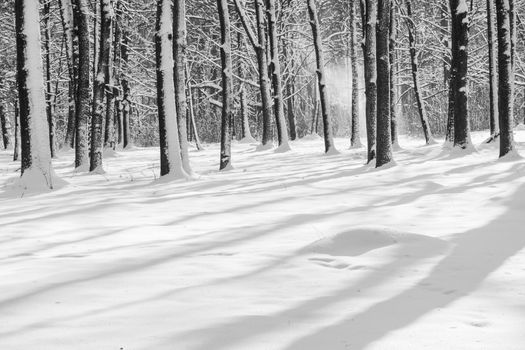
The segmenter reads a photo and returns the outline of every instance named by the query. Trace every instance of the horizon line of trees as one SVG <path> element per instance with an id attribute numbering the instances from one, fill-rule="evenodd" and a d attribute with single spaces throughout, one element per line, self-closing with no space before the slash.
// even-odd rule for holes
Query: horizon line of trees
<path id="1" fill-rule="evenodd" d="M 276 153 L 291 150 L 289 141 L 308 133 L 322 133 L 326 153 L 336 153 L 333 136 L 342 119 L 347 122 L 351 147 L 360 147 L 360 85 L 365 93 L 364 114 L 368 161 L 380 167 L 393 162 L 402 115 L 412 108 L 427 144 L 435 143 L 432 128 L 436 118 L 429 117 L 429 101 L 439 94 L 448 107 L 439 118 L 447 147 L 471 150 L 469 99 L 470 79 L 477 79 L 479 59 L 487 64 L 487 89 L 490 135 L 486 142 L 499 141 L 501 158 L 514 151 L 513 130 L 516 109 L 515 72 L 521 61 L 517 55 L 517 34 L 522 35 L 521 22 L 514 0 L 484 0 L 482 13 L 481 0 L 443 0 L 439 7 L 439 23 L 430 34 L 418 25 L 418 14 L 436 10 L 426 5 L 415 8 L 411 0 L 362 0 L 357 2 L 302 0 L 237 0 L 197 1 L 189 10 L 185 1 L 162 0 L 141 2 L 133 0 L 13 0 L 16 60 L 1 62 L 0 91 L 13 106 L 15 146 L 14 159 L 18 159 L 18 144 L 21 149 L 21 171 L 28 184 L 38 178 L 50 189 L 56 181 L 51 162 L 59 149 L 75 149 L 75 171 L 103 172 L 104 154 L 132 147 L 133 129 L 143 132 L 153 126 L 159 141 L 161 175 L 173 178 L 192 177 L 188 142 L 193 140 L 198 149 L 202 148 L 201 135 L 217 134 L 220 145 L 219 170 L 232 168 L 231 142 L 234 137 L 251 142 L 259 138 L 259 150 L 272 148 L 274 136 L 277 141 Z M 349 88 L 347 109 L 332 101 L 338 97 L 332 82 L 338 78 L 327 69 L 332 63 L 345 67 Z M 444 81 L 435 95 L 429 95 L 424 82 L 427 56 L 437 57 Z M 11 144 L 5 108 L 1 103 L 0 116 L 4 148 Z M 147 112 L 153 120 L 147 125 L 133 117 L 134 110 L 136 115 Z M 437 40 L 438 49 L 421 44 L 422 38 Z M 4 4 L 0 9 L 2 15 L 9 15 L 10 4 Z M 485 28 L 479 24 L 480 12 L 487 16 Z M 2 35 L 1 40 L 9 46 L 11 38 Z M 217 112 L 221 117 L 215 123 L 211 116 Z M 62 130 L 62 142 L 58 142 L 57 130 Z M 486 44 L 488 55 L 478 53 Z M 210 12 L 216 14 L 217 22 L 209 19 Z M 15 86 L 17 94 L 4 92 Z M 55 114 L 62 107 L 62 119 Z M 311 122 L 304 116 L 311 112 Z M 134 89 L 143 93 L 133 96 Z"/>

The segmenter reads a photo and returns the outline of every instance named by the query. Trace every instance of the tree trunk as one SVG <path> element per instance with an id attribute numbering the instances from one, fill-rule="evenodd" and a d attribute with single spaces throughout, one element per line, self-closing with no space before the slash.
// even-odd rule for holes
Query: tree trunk
<path id="1" fill-rule="evenodd" d="M 14 144 L 13 161 L 17 161 L 19 157 L 20 139 L 20 125 L 19 123 L 20 119 L 18 103 L 16 100 L 14 103 L 14 113 L 15 121 L 14 140 L 15 138 Z"/>
<path id="2" fill-rule="evenodd" d="M 449 32 L 450 28 L 449 21 L 450 13 L 448 0 L 440 0 L 440 9 L 441 19 L 440 23 L 441 29 L 441 41 L 445 52 L 443 55 L 443 85 L 446 89 L 449 85 L 450 75 L 450 67 L 451 63 L 450 56 L 450 52 L 446 52 L 446 50 L 450 51 L 450 47 Z"/>
<path id="3" fill-rule="evenodd" d="M 411 0 L 405 0 L 407 12 L 407 16 L 405 18 L 407 26 L 409 40 L 411 64 L 411 69 L 415 95 L 419 114 L 427 146 L 433 142 L 434 142 L 430 128 L 426 111 L 421 93 L 419 79 L 418 54 L 416 48 L 416 29 L 413 21 L 412 6 Z"/>
<path id="4" fill-rule="evenodd" d="M 66 135 L 64 143 L 66 147 L 72 148 L 74 147 L 75 125 L 75 116 L 76 110 L 75 101 L 76 81 L 75 68 L 74 39 L 75 36 L 74 31 L 74 25 L 73 10 L 71 0 L 60 0 L 60 11 L 62 24 L 64 32 L 64 38 L 66 49 L 67 62 L 69 79 L 68 84 L 68 114 Z"/>
<path id="5" fill-rule="evenodd" d="M 376 0 L 366 0 L 366 7 L 365 44 L 365 54 L 364 58 L 365 74 L 366 102 L 366 118 L 367 140 L 367 161 L 370 162 L 376 157 L 376 126 L 377 104 L 377 74 L 376 51 L 376 33 L 377 5 Z"/>
<path id="6" fill-rule="evenodd" d="M 110 79 L 108 75 L 111 49 L 111 30 L 114 13 L 110 0 L 100 0 L 100 10 L 101 16 L 100 37 L 98 53 L 98 65 L 96 78 L 94 82 L 93 105 L 91 132 L 90 172 L 103 172 L 102 164 L 103 150 L 103 119 L 105 91 Z"/>
<path id="7" fill-rule="evenodd" d="M 287 96 L 286 100 L 287 106 L 286 111 L 291 140 L 297 140 L 297 126 L 295 112 L 294 107 L 295 93 L 294 78 L 293 72 L 295 65 L 293 47 L 292 43 L 294 39 L 292 31 L 290 31 L 286 34 L 288 39 L 284 42 L 284 48 L 285 62 L 288 62 L 289 67 L 289 72 L 287 76 L 286 83 L 286 92 Z"/>
<path id="8" fill-rule="evenodd" d="M 181 153 L 180 146 L 177 121 L 175 96 L 173 48 L 172 35 L 173 37 L 173 9 L 171 0 L 157 0 L 157 15 L 155 41 L 156 55 L 157 95 L 159 126 L 160 152 L 160 164 L 161 176 L 167 176 L 171 178 L 183 178 L 187 177 L 182 165 Z"/>
<path id="9" fill-rule="evenodd" d="M 115 90 L 116 83 L 115 82 L 114 60 L 112 56 L 112 51 L 115 46 L 114 37 L 112 34 L 114 25 L 114 21 L 111 22 L 110 29 L 110 35 L 108 43 L 109 49 L 109 57 L 107 61 L 105 76 L 105 88 L 106 100 L 105 117 L 104 140 L 104 148 L 112 150 L 115 150 L 116 145 L 115 134 L 115 101 L 116 97 Z"/>
<path id="10" fill-rule="evenodd" d="M 259 84 L 261 97 L 263 129 L 262 134 L 262 146 L 264 147 L 268 146 L 271 140 L 271 97 L 267 57 L 266 30 L 264 20 L 264 5 L 263 0 L 254 0 L 256 18 L 257 38 L 251 29 L 248 19 L 240 2 L 240 0 L 234 0 L 236 8 L 244 28 L 253 47 L 256 54 L 259 73 Z"/>
<path id="11" fill-rule="evenodd" d="M 384 166 L 393 161 L 391 136 L 390 103 L 390 55 L 389 51 L 390 25 L 391 5 L 390 0 L 378 0 L 378 15 L 376 36 L 377 43 L 376 47 L 377 51 L 377 145 L 376 167 Z"/>
<path id="12" fill-rule="evenodd" d="M 453 144 L 454 138 L 454 93 L 455 89 L 454 86 L 456 78 L 456 73 L 457 69 L 454 65 L 455 60 L 453 58 L 455 54 L 456 41 L 455 37 L 451 35 L 451 40 L 443 39 L 444 44 L 450 51 L 450 57 L 445 55 L 444 64 L 444 76 L 445 84 L 448 84 L 448 98 L 447 121 L 445 139 L 445 144 Z M 450 10 L 450 0 L 443 0 L 442 9 L 442 27 L 444 31 L 444 38 L 448 37 L 449 21 L 448 21 Z"/>
<path id="13" fill-rule="evenodd" d="M 78 49 L 79 53 L 77 86 L 76 93 L 75 141 L 75 167 L 79 170 L 88 170 L 89 160 L 89 129 L 90 107 L 90 75 L 91 71 L 90 64 L 90 49 L 89 6 L 87 0 L 75 0 L 74 15 L 75 28 L 78 39 Z"/>
<path id="14" fill-rule="evenodd" d="M 45 0 L 43 10 L 43 18 L 44 34 L 45 36 L 44 41 L 45 59 L 46 88 L 46 113 L 48 122 L 49 138 L 49 143 L 52 159 L 56 156 L 55 152 L 56 146 L 54 123 L 53 117 L 52 98 L 51 69 L 50 46 L 51 37 L 50 16 L 50 2 Z"/>
<path id="15" fill-rule="evenodd" d="M 130 120 L 131 103 L 130 96 L 130 89 L 129 82 L 127 77 L 129 60 L 129 51 L 128 47 L 129 43 L 129 35 L 125 28 L 122 32 L 122 44 L 120 48 L 121 52 L 122 71 L 123 71 L 121 82 L 122 88 L 122 113 L 123 135 L 123 148 L 125 149 L 131 147 L 132 143 L 131 137 Z"/>
<path id="16" fill-rule="evenodd" d="M 486 0 L 487 12 L 487 34 L 489 57 L 489 88 L 490 136 L 488 143 L 494 140 L 499 136 L 498 107 L 498 91 L 497 82 L 498 78 L 497 71 L 497 59 L 495 46 L 497 39 L 497 30 L 494 19 L 494 0 Z"/>
<path id="17" fill-rule="evenodd" d="M 391 139 L 394 149 L 399 148 L 398 134 L 397 113 L 397 95 L 396 93 L 397 89 L 395 80 L 396 74 L 395 70 L 396 64 L 396 50 L 397 28 L 397 14 L 395 10 L 396 8 L 394 4 L 391 5 L 390 26 L 389 54 L 390 62 L 390 79 L 389 83 L 390 91 L 390 108 L 391 130 Z"/>
<path id="18" fill-rule="evenodd" d="M 498 103 L 499 109 L 500 139 L 500 158 L 512 152 L 514 148 L 513 131 L 514 77 L 514 69 L 512 59 L 513 37 L 511 29 L 512 25 L 512 10 L 507 0 L 496 0 L 497 20 L 498 48 L 498 85 L 499 99 Z"/>
<path id="19" fill-rule="evenodd" d="M 450 0 L 452 13 L 452 19 L 453 55 L 452 59 L 454 84 L 453 82 L 454 130 L 454 147 L 459 147 L 465 149 L 471 145 L 467 98 L 467 68 L 468 54 L 467 50 L 468 44 L 468 27 L 469 23 L 468 16 L 468 9 L 466 0 Z"/>
<path id="20" fill-rule="evenodd" d="M 9 148 L 11 143 L 10 138 L 9 131 L 7 125 L 7 118 L 5 114 L 5 108 L 3 104 L 0 104 L 0 124 L 1 130 L 4 149 L 8 149 Z"/>
<path id="21" fill-rule="evenodd" d="M 282 79 L 278 45 L 278 38 L 276 24 L 276 19 L 275 0 L 266 0 L 267 19 L 270 53 L 270 65 L 269 69 L 272 80 L 274 96 L 274 109 L 278 139 L 279 151 L 284 152 L 290 150 L 288 135 L 284 112 L 284 103 L 282 91 Z"/>
<path id="22" fill-rule="evenodd" d="M 40 37 L 39 8 L 39 2 L 32 0 L 15 0 L 15 21 L 17 56 L 17 79 L 20 113 L 21 135 L 21 168 L 22 178 L 21 185 L 26 188 L 48 188 L 52 189 L 55 185 L 54 180 L 54 174 L 51 162 L 51 151 L 49 145 L 49 126 L 46 116 L 46 100 L 44 87 Z"/>
<path id="23" fill-rule="evenodd" d="M 122 45 L 122 37 L 123 33 L 122 29 L 123 13 L 121 0 L 115 0 L 115 18 L 114 25 L 113 58 L 113 64 L 114 66 L 113 73 L 115 84 L 113 87 L 113 93 L 115 97 L 114 110 L 115 111 L 114 120 L 116 137 L 115 142 L 116 145 L 122 145 L 123 141 L 123 110 L 121 86 L 122 70 L 122 53 L 121 49 Z"/>
<path id="24" fill-rule="evenodd" d="M 231 55 L 231 39 L 230 20 L 227 0 L 217 0 L 218 11 L 220 23 L 221 39 L 220 51 L 222 71 L 222 109 L 221 132 L 220 170 L 227 170 L 232 168 L 231 159 L 231 140 L 232 136 L 231 131 L 232 106 L 233 70 Z"/>
<path id="25" fill-rule="evenodd" d="M 360 138 L 360 119 L 359 96 L 359 73 L 356 48 L 357 44 L 357 35 L 356 24 L 357 18 L 354 0 L 349 2 L 350 9 L 350 53 L 352 76 L 352 103 L 351 130 L 351 148 L 361 148 L 362 146 Z"/>
<path id="26" fill-rule="evenodd" d="M 246 71 L 247 69 L 244 58 L 239 58 L 238 67 L 238 75 L 241 79 L 240 84 L 240 93 L 239 97 L 240 101 L 239 115 L 241 122 L 241 138 L 244 142 L 249 143 L 257 141 L 253 137 L 250 130 L 249 117 L 249 111 L 246 84 L 244 81 L 246 78 Z M 239 30 L 237 37 L 238 47 L 240 51 L 244 51 L 246 46 L 245 40 Z"/>
<path id="27" fill-rule="evenodd" d="M 194 138 L 196 147 L 198 151 L 204 150 L 201 144 L 196 123 L 195 117 L 195 113 L 193 101 L 193 93 L 191 89 L 187 89 L 188 98 L 189 104 L 189 112 L 191 121 L 192 131 Z M 188 69 L 186 65 L 186 70 Z M 189 76 L 189 74 L 186 75 Z"/>
<path id="28" fill-rule="evenodd" d="M 333 140 L 333 135 L 330 115 L 329 114 L 328 96 L 326 82 L 326 75 L 324 65 L 324 60 L 321 35 L 317 8 L 315 0 L 307 0 L 308 10 L 313 37 L 317 68 L 318 85 L 321 108 L 325 149 L 325 153 L 337 152 Z"/>
<path id="29" fill-rule="evenodd" d="M 174 43 L 173 47 L 174 67 L 175 91 L 175 96 L 179 137 L 183 167 L 186 173 L 191 174 L 192 172 L 189 159 L 188 146 L 187 117 L 186 74 L 185 75 L 186 65 L 187 33 L 186 24 L 186 17 L 185 0 L 174 1 L 174 26 L 173 31 Z"/>

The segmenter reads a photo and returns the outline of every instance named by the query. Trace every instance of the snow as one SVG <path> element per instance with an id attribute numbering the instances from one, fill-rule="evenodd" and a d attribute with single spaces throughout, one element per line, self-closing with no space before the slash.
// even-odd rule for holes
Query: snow
<path id="1" fill-rule="evenodd" d="M 457 15 L 468 12 L 467 0 L 459 0 L 458 5 L 456 11 Z"/>
<path id="2" fill-rule="evenodd" d="M 236 349 L 336 350 L 341 349 L 495 349 L 518 350 L 525 348 L 523 325 L 525 314 L 525 216 L 525 160 L 517 157 L 499 162 L 497 144 L 478 146 L 478 151 L 461 156 L 446 154 L 441 143 L 425 147 L 423 139 L 400 138 L 402 150 L 394 153 L 397 165 L 384 170 L 364 165 L 364 149 L 348 150 L 348 139 L 334 139 L 341 153 L 326 157 L 322 139 L 311 138 L 293 142 L 291 152 L 255 151 L 255 145 L 232 143 L 237 168 L 224 173 L 218 171 L 219 146 L 211 143 L 202 151 L 190 150 L 192 165 L 201 178 L 191 181 L 159 182 L 158 148 L 133 148 L 106 160 L 105 175 L 78 174 L 73 171 L 73 152 L 60 154 L 54 162 L 55 169 L 70 185 L 51 192 L 16 196 L 5 188 L 20 165 L 11 161 L 11 152 L 0 151 L 0 257 L 3 263 L 0 272 L 0 349 L 16 350 L 153 349 L 161 350 Z M 525 149 L 525 130 L 516 131 L 517 149 L 523 156 Z M 473 143 L 479 145 L 489 133 L 473 133 Z"/>

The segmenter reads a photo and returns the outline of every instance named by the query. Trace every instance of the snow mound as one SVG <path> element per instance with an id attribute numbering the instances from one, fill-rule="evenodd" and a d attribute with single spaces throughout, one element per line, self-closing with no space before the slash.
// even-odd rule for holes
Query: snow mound
<path id="1" fill-rule="evenodd" d="M 243 144 L 251 144 L 259 142 L 254 138 L 250 136 L 251 137 L 245 137 L 238 141 L 238 143 Z"/>
<path id="2" fill-rule="evenodd" d="M 300 139 L 302 140 L 307 141 L 314 140 L 318 140 L 323 138 L 317 134 L 308 134 L 306 135 L 305 136 Z"/>
<path id="3" fill-rule="evenodd" d="M 412 244 L 427 246 L 446 245 L 445 242 L 439 239 L 423 235 L 401 232 L 396 231 L 388 228 L 375 227 L 363 227 L 322 238 L 316 241 L 304 248 L 304 253 L 309 253 L 324 254 L 334 256 L 358 256 L 373 250 L 389 246 L 401 244 L 403 245 Z"/>
<path id="4" fill-rule="evenodd" d="M 325 152 L 325 156 L 329 156 L 338 155 L 341 153 L 334 147 L 333 147 L 327 152 Z"/>
<path id="5" fill-rule="evenodd" d="M 291 151 L 291 149 L 288 143 L 286 142 L 277 147 L 274 151 L 276 153 L 284 153 L 290 151 Z"/>
<path id="6" fill-rule="evenodd" d="M 525 124 L 519 124 L 513 129 L 516 131 L 525 131 Z"/>
<path id="7" fill-rule="evenodd" d="M 21 197 L 27 194 L 35 194 L 44 192 L 48 192 L 54 189 L 60 189 L 68 183 L 57 176 L 52 169 L 48 170 L 47 172 L 37 168 L 31 167 L 24 172 L 20 177 L 16 177 L 9 180 L 6 185 L 4 195 L 8 197 L 14 196 Z"/>
<path id="8" fill-rule="evenodd" d="M 260 145 L 257 146 L 255 150 L 256 152 L 270 150 L 273 148 L 273 144 L 270 142 L 265 145 L 260 144 Z"/>
<path id="9" fill-rule="evenodd" d="M 103 157 L 106 158 L 117 157 L 119 156 L 116 150 L 110 147 L 105 147 L 103 151 Z"/>

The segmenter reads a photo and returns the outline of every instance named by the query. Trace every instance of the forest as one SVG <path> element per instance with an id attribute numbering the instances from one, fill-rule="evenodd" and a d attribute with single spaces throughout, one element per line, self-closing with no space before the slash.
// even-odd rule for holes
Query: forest
<path id="1" fill-rule="evenodd" d="M 0 325 L 0 349 L 302 349 L 523 349 L 525 262 L 525 158 L 525 4 L 523 0 L 4 0 L 0 2 L 0 272 Z"/>

